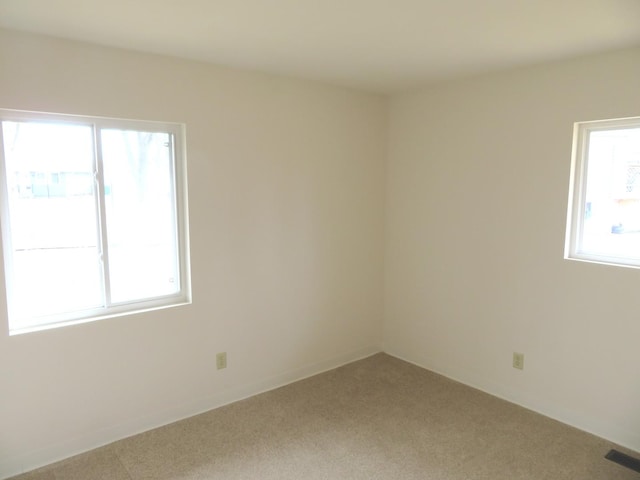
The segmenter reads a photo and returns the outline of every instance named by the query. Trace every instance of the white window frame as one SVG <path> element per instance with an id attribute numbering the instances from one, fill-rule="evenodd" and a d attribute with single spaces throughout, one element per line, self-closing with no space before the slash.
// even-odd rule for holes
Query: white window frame
<path id="1" fill-rule="evenodd" d="M 175 218 L 177 233 L 177 248 L 180 288 L 175 294 L 114 304 L 107 304 L 103 307 L 40 317 L 33 319 L 18 318 L 12 308 L 12 256 L 8 196 L 8 184 L 5 165 L 2 127 L 0 129 L 0 225 L 2 232 L 0 255 L 4 265 L 7 307 L 8 330 L 10 335 L 14 335 L 154 310 L 183 305 L 191 303 L 190 255 L 189 251 L 186 152 L 186 128 L 184 124 L 50 113 L 0 109 L 0 126 L 2 121 L 28 121 L 61 123 L 90 126 L 93 130 L 95 155 L 99 156 L 99 132 L 103 129 L 135 130 L 149 132 L 170 133 L 173 143 L 173 175 L 175 194 Z M 102 176 L 98 170 L 95 174 L 97 204 L 104 201 L 105 190 Z M 103 215 L 98 215 L 99 230 L 104 231 L 106 219 Z M 103 207 L 96 205 L 97 213 Z M 12 318 L 17 326 L 12 327 Z M 104 288 L 108 291 L 108 281 Z M 108 259 L 104 258 L 103 263 L 107 263 Z"/>
<path id="2" fill-rule="evenodd" d="M 584 227 L 587 181 L 589 167 L 588 163 L 589 153 L 589 140 L 591 132 L 616 130 L 634 128 L 640 128 L 640 117 L 631 117 L 627 118 L 579 122 L 574 124 L 574 128 L 570 182 L 564 255 L 565 259 L 625 267 L 640 268 L 640 258 L 636 258 L 622 255 L 607 254 L 598 254 L 583 250 Z"/>

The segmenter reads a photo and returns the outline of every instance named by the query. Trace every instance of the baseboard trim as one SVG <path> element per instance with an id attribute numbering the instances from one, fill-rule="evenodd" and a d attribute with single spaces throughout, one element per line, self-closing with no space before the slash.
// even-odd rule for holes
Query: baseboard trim
<path id="1" fill-rule="evenodd" d="M 392 348 L 384 348 L 384 352 L 389 355 L 448 378 L 452 380 L 527 409 L 534 412 L 560 422 L 564 424 L 599 437 L 635 452 L 640 452 L 640 435 L 636 432 L 632 432 L 611 424 L 604 422 L 585 419 L 569 411 L 547 403 L 536 397 L 534 393 L 517 391 L 501 385 L 462 369 L 456 369 L 449 366 L 445 369 L 432 364 L 423 358 L 415 358 L 401 354 Z"/>
<path id="2" fill-rule="evenodd" d="M 36 451 L 28 452 L 18 458 L 4 459 L 0 457 L 0 479 L 4 479 L 48 465 L 137 434 L 200 414 L 304 379 L 339 367 L 381 352 L 380 346 L 367 346 L 294 369 L 256 382 L 231 388 L 221 393 L 169 408 L 159 412 L 126 421 L 116 425 L 57 443 Z"/>

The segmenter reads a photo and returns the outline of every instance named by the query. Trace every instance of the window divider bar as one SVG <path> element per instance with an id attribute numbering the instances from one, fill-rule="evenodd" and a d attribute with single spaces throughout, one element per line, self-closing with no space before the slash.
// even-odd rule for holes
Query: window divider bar
<path id="1" fill-rule="evenodd" d="M 106 307 L 112 305 L 111 294 L 108 242 L 108 236 L 106 216 L 106 200 L 104 180 L 104 168 L 102 150 L 101 128 L 95 124 L 93 126 L 95 153 L 94 163 L 95 175 L 96 201 L 96 207 L 98 227 L 98 238 L 100 253 L 100 261 L 103 274 L 101 278 L 104 298 L 104 303 Z"/>

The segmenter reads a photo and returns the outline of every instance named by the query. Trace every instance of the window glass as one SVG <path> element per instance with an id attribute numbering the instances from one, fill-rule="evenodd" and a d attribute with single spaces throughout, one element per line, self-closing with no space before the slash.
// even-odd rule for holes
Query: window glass
<path id="1" fill-rule="evenodd" d="M 2 122 L 11 225 L 8 233 L 11 238 L 12 273 L 12 302 L 14 310 L 23 318 L 79 310 L 100 305 L 101 278 L 98 257 L 98 235 L 93 184 L 93 149 L 91 128 L 86 126 L 27 122 Z M 58 183 L 53 182 L 54 171 L 58 177 Z"/>
<path id="2" fill-rule="evenodd" d="M 102 146 L 105 177 L 105 193 L 111 296 L 113 302 L 122 302 L 140 298 L 156 297 L 176 293 L 180 287 L 177 259 L 176 231 L 173 178 L 172 139 L 168 133 L 159 133 L 108 129 L 102 131 Z"/>

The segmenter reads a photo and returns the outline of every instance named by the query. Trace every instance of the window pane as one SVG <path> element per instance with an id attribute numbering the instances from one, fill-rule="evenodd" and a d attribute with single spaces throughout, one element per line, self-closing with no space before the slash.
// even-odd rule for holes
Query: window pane
<path id="1" fill-rule="evenodd" d="M 626 128 L 596 131 L 592 131 L 589 136 L 588 148 L 586 192 L 584 210 L 583 227 L 582 252 L 626 258 L 640 258 L 640 128 Z"/>
<path id="2" fill-rule="evenodd" d="M 101 135 L 105 185 L 105 198 L 111 298 L 114 303 L 150 298 L 173 294 L 181 291 L 178 261 L 172 136 L 167 133 L 160 133 L 110 129 L 103 129 Z"/>
<path id="3" fill-rule="evenodd" d="M 101 271 L 97 243 L 98 237 L 93 178 L 94 165 L 92 128 L 88 126 L 56 123 L 18 122 L 2 121 L 9 209 L 11 248 L 11 277 L 12 296 L 10 304 L 14 319 L 75 311 L 102 305 Z M 12 329 L 21 327 L 12 323 Z"/>

